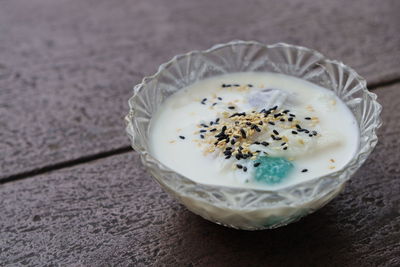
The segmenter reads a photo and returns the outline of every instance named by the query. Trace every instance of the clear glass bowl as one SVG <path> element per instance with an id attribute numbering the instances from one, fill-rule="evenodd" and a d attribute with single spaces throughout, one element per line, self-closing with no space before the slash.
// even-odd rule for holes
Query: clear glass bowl
<path id="1" fill-rule="evenodd" d="M 134 87 L 134 94 L 129 101 L 130 111 L 126 117 L 127 131 L 133 147 L 140 156 L 143 163 L 160 185 L 180 201 L 190 210 L 208 220 L 222 225 L 239 229 L 254 230 L 276 228 L 296 221 L 322 207 L 340 193 L 346 183 L 367 158 L 375 146 L 378 140 L 376 133 L 381 124 L 380 114 L 382 107 L 376 100 L 377 96 L 366 89 L 366 81 L 352 69 L 340 62 L 327 59 L 321 54 L 311 49 L 282 43 L 267 45 L 252 41 L 234 41 L 224 44 L 218 44 L 205 51 L 195 51 L 176 56 L 168 62 L 160 66 L 156 74 L 144 78 L 142 82 Z M 295 76 L 334 91 L 346 104 L 354 114 L 360 129 L 360 145 L 357 153 L 351 161 L 339 171 L 301 183 L 274 191 L 214 186 L 197 183 L 168 168 L 149 153 L 149 124 L 152 116 L 167 97 L 179 90 L 199 80 L 210 77 L 233 72 L 251 72 L 274 72 Z"/>

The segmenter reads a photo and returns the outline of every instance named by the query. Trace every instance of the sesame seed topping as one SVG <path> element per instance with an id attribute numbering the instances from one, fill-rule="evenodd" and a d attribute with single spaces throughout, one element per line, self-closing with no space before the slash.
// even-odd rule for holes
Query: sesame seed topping
<path id="1" fill-rule="evenodd" d="M 240 130 L 240 132 L 243 138 L 246 138 L 246 133 L 242 127 Z"/>
<path id="2" fill-rule="evenodd" d="M 260 143 L 264 146 L 268 146 L 269 144 L 269 143 L 264 141 L 265 142 Z"/>
<path id="3" fill-rule="evenodd" d="M 311 118 L 309 117 L 305 117 L 305 120 L 311 120 Z"/>
<path id="4" fill-rule="evenodd" d="M 291 133 L 296 135 L 297 134 L 299 133 L 295 131 L 292 131 Z"/>
<path id="5" fill-rule="evenodd" d="M 267 122 L 271 125 L 275 125 L 275 123 L 273 122 Z"/>
<path id="6" fill-rule="evenodd" d="M 222 97 L 217 97 L 217 99 L 221 101 L 222 99 L 223 101 Z"/>
<path id="7" fill-rule="evenodd" d="M 253 163 L 255 164 L 252 166 L 257 167 L 262 163 L 259 162 L 255 162 L 257 163 Z"/>
<path id="8" fill-rule="evenodd" d="M 273 132 L 274 134 L 279 135 L 279 132 L 278 131 L 274 129 Z"/>
<path id="9" fill-rule="evenodd" d="M 228 109 L 235 109 L 235 107 L 233 106 L 229 106 Z"/>
<path id="10" fill-rule="evenodd" d="M 308 171 L 308 169 L 304 169 L 300 172 L 304 172 L 303 173 Z"/>
<path id="11" fill-rule="evenodd" d="M 180 135 L 179 138 L 181 139 L 185 139 L 185 136 Z"/>

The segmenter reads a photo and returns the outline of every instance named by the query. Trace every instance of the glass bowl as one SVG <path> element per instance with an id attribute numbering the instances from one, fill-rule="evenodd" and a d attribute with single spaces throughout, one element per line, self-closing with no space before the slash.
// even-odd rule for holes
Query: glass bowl
<path id="1" fill-rule="evenodd" d="M 132 146 L 139 155 L 143 164 L 161 186 L 193 212 L 212 222 L 237 229 L 255 230 L 276 228 L 296 221 L 322 207 L 340 193 L 349 179 L 364 162 L 375 147 L 378 140 L 376 131 L 381 125 L 380 114 L 382 107 L 376 100 L 377 96 L 366 89 L 366 81 L 352 69 L 340 62 L 328 59 L 318 52 L 308 48 L 281 43 L 267 45 L 252 41 L 234 41 L 224 44 L 218 44 L 205 51 L 194 51 L 178 56 L 160 66 L 156 74 L 144 78 L 142 82 L 134 87 L 134 94 L 129 100 L 130 112 L 125 118 L 127 132 L 131 140 Z M 273 191 L 207 185 L 195 182 L 172 170 L 156 159 L 149 152 L 149 123 L 153 115 L 168 96 L 199 80 L 214 76 L 234 72 L 271 72 L 287 74 L 303 79 L 334 91 L 346 104 L 354 114 L 360 129 L 360 142 L 358 151 L 352 160 L 343 168 L 333 173 L 304 182 Z"/>

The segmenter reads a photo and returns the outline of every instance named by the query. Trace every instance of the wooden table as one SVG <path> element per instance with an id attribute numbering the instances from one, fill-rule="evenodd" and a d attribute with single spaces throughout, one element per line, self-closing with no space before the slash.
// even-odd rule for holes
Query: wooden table
<path id="1" fill-rule="evenodd" d="M 180 0 L 174 1 L 152 0 L 145 1 L 67 0 L 0 1 L 0 266 L 40 265 L 127 266 L 158 265 L 189 266 L 400 266 L 400 57 L 400 0 L 377 1 L 371 0 L 339 1 L 289 0 L 276 1 Z M 143 76 L 154 73 L 159 65 L 176 54 L 196 49 L 202 49 L 234 39 L 256 40 L 266 43 L 285 42 L 314 48 L 331 58 L 340 60 L 353 67 L 368 80 L 369 89 L 377 94 L 382 105 L 384 125 L 380 131 L 380 142 L 370 158 L 352 179 L 343 193 L 321 210 L 297 223 L 271 231 L 248 232 L 229 229 L 210 223 L 191 213 L 159 188 L 141 165 L 137 154 L 131 150 L 124 129 L 123 117 L 128 110 L 127 100 L 132 93 L 132 86 L 140 81 Z"/>

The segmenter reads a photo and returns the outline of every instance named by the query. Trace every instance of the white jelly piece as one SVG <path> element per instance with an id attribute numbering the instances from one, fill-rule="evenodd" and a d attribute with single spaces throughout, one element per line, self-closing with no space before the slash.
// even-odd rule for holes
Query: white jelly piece
<path id="1" fill-rule="evenodd" d="M 252 93 L 248 96 L 248 102 L 251 106 L 257 110 L 260 110 L 264 108 L 266 109 L 271 108 L 275 106 L 279 106 L 279 107 L 283 105 L 289 96 L 289 93 L 276 89 L 261 89 L 263 90 L 256 91 Z"/>

